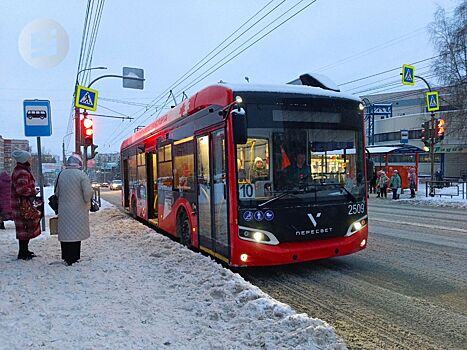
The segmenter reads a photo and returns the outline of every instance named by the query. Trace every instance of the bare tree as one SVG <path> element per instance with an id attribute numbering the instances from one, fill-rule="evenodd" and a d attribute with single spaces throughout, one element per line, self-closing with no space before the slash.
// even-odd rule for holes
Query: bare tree
<path id="1" fill-rule="evenodd" d="M 467 0 L 461 0 L 460 4 L 456 7 L 451 17 L 447 16 L 445 10 L 439 7 L 435 14 L 435 20 L 431 23 L 429 28 L 432 42 L 438 52 L 438 57 L 433 63 L 432 68 L 440 82 L 446 87 L 449 92 L 446 101 L 456 111 L 451 113 L 447 113 L 445 117 L 446 121 L 446 134 L 462 143 L 467 143 L 467 36 Z"/>

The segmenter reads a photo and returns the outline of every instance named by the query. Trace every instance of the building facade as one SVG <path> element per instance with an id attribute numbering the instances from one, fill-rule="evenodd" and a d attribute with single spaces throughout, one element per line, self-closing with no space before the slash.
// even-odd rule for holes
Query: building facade
<path id="1" fill-rule="evenodd" d="M 3 172 L 4 170 L 4 140 L 0 134 L 0 172 Z"/>
<path id="2" fill-rule="evenodd" d="M 16 164 L 15 160 L 13 159 L 11 155 L 14 150 L 18 149 L 30 152 L 29 140 L 6 139 L 2 139 L 4 142 L 0 141 L 0 143 L 3 143 L 3 153 L 2 151 L 3 158 L 3 169 L 11 174 Z M 2 147 L 0 145 L 0 153 L 2 150 Z"/>
<path id="3" fill-rule="evenodd" d="M 424 145 L 421 139 L 422 133 L 422 124 L 431 119 L 431 112 L 427 112 L 426 101 L 426 89 L 372 95 L 362 96 L 368 107 L 366 109 L 367 145 L 385 145 L 408 144 L 423 149 Z M 455 132 L 458 127 L 453 119 L 459 112 L 449 105 L 449 92 L 446 88 L 436 89 L 439 93 L 440 110 L 433 113 L 436 119 L 441 118 L 447 120 L 445 138 L 435 145 L 435 170 L 441 169 L 443 176 L 457 178 L 467 175 L 467 141 L 465 137 Z M 430 175 L 430 159 L 429 152 L 420 153 L 419 174 L 424 175 Z M 370 125 L 372 117 L 375 124 Z"/>

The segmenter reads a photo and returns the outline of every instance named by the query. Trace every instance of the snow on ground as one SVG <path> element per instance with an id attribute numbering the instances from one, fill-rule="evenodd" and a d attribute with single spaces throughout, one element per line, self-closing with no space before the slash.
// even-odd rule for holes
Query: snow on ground
<path id="1" fill-rule="evenodd" d="M 30 248 L 39 256 L 30 261 L 16 260 L 17 248 L 12 221 L 7 223 L 7 230 L 0 232 L 0 349 L 158 349 L 162 348 L 175 349 L 346 349 L 345 344 L 337 337 L 333 328 L 323 321 L 297 313 L 287 305 L 275 300 L 239 276 L 207 257 L 189 250 L 128 217 L 113 207 L 91 214 L 91 238 L 82 243 L 82 257 L 80 262 L 70 267 L 61 263 L 59 243 L 56 237 L 45 233 L 30 243 Z"/>
<path id="2" fill-rule="evenodd" d="M 410 190 L 406 189 L 401 196 L 400 201 L 405 204 L 418 205 L 423 205 L 439 207 L 467 208 L 467 189 L 466 184 L 463 184 L 465 193 L 462 199 L 462 188 L 459 187 L 459 193 L 457 187 L 455 186 L 440 188 L 435 188 L 435 197 L 426 196 L 426 187 L 424 183 L 419 183 L 418 190 L 415 198 L 410 198 Z M 391 197 L 392 199 L 392 192 L 388 191 L 388 198 Z"/>

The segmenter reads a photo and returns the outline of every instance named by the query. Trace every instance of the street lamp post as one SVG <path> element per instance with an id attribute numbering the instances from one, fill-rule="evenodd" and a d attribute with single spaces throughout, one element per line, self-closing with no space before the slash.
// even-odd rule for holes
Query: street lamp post
<path id="1" fill-rule="evenodd" d="M 373 105 L 369 99 L 364 97 L 362 100 L 364 102 L 364 106 L 366 110 L 365 115 L 365 120 L 368 120 L 368 144 L 370 145 L 374 145 L 374 114 L 372 110 Z"/>

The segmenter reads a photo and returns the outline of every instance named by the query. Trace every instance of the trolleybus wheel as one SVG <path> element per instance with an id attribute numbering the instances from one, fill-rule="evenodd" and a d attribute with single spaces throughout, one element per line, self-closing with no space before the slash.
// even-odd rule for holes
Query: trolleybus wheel
<path id="1" fill-rule="evenodd" d="M 187 247 L 190 248 L 192 247 L 191 242 L 191 227 L 189 219 L 187 214 L 185 210 L 182 209 L 179 213 L 178 215 L 177 222 L 177 234 L 180 238 L 180 242 Z"/>

